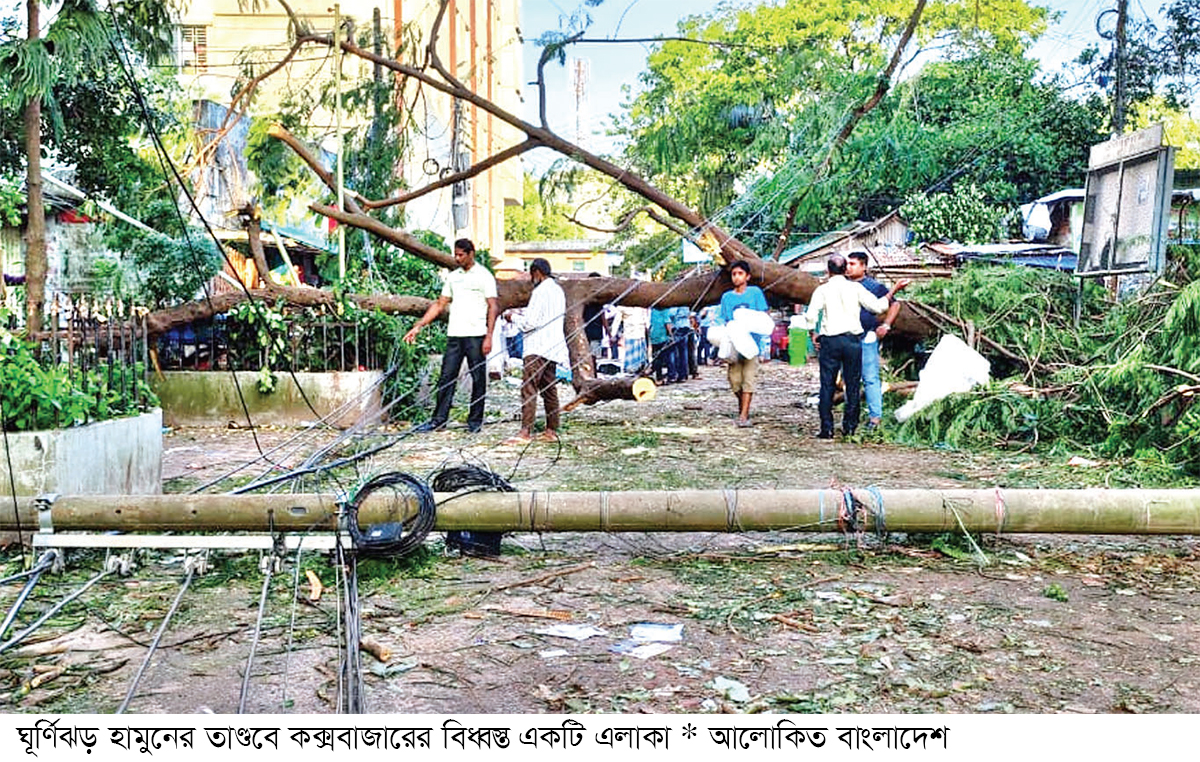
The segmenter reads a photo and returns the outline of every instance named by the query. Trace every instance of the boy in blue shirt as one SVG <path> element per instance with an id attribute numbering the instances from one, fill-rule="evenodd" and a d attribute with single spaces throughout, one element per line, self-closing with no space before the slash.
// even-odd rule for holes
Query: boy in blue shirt
<path id="1" fill-rule="evenodd" d="M 768 307 L 764 293 L 759 287 L 749 285 L 750 267 L 745 261 L 737 261 L 730 267 L 730 276 L 735 288 L 722 294 L 720 305 L 720 320 L 727 324 L 733 320 L 733 314 L 736 309 L 745 308 L 765 312 Z M 758 356 L 748 357 L 737 354 L 733 359 L 729 360 L 727 372 L 731 389 L 737 398 L 739 407 L 738 427 L 750 427 L 749 412 L 752 395 L 755 389 L 758 366 Z"/>

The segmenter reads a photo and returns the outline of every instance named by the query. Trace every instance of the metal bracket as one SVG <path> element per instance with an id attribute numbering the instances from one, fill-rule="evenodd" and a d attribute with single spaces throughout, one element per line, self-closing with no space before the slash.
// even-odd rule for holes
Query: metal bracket
<path id="1" fill-rule="evenodd" d="M 273 553 L 271 554 L 265 554 L 260 558 L 259 567 L 260 572 L 265 575 L 269 573 L 278 573 L 282 571 L 284 559 L 281 555 Z"/>
<path id="2" fill-rule="evenodd" d="M 183 565 L 183 569 L 185 573 L 192 573 L 196 575 L 202 575 L 208 571 L 208 563 L 207 554 L 197 554 L 193 555 L 188 555 L 184 558 Z"/>
<path id="3" fill-rule="evenodd" d="M 38 514 L 39 529 L 39 533 L 50 534 L 54 532 L 51 510 L 54 504 L 60 496 L 59 493 L 42 493 L 37 496 L 33 502 Z"/>
<path id="4" fill-rule="evenodd" d="M 128 553 L 123 555 L 110 555 L 105 560 L 105 571 L 111 573 L 116 573 L 121 576 L 129 576 L 135 568 L 132 558 Z"/>
<path id="5" fill-rule="evenodd" d="M 49 562 L 49 569 L 52 574 L 57 574 L 62 572 L 65 567 L 64 555 L 62 551 L 56 548 L 52 548 L 45 551 L 39 556 L 38 561 L 39 565 L 45 562 Z"/>

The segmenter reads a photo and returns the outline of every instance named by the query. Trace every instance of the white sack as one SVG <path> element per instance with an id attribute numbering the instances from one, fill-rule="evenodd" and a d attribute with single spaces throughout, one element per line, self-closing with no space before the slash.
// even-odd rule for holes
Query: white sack
<path id="1" fill-rule="evenodd" d="M 967 392 L 977 384 L 987 384 L 990 379 L 990 363 L 956 336 L 945 335 L 940 340 L 919 375 L 919 383 L 913 398 L 895 412 L 896 419 L 903 422 L 928 405 L 953 393 Z"/>

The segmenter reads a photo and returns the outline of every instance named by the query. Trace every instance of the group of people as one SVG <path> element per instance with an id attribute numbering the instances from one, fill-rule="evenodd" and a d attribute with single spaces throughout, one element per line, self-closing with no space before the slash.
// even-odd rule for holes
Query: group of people
<path id="1" fill-rule="evenodd" d="M 754 324 L 754 315 L 766 316 L 768 304 L 761 288 L 751 285 L 752 272 L 749 264 L 740 260 L 729 267 L 733 288 L 722 295 L 719 306 L 694 315 L 687 307 L 648 310 L 644 308 L 589 306 L 584 315 L 587 335 L 594 357 L 615 353 L 614 334 L 622 333 L 624 370 L 638 374 L 648 366 L 660 382 L 672 383 L 697 376 L 698 365 L 718 356 L 727 363 L 727 379 L 737 402 L 737 426 L 750 427 L 750 409 L 757 382 L 762 331 L 737 327 Z M 879 426 L 882 419 L 882 388 L 879 376 L 879 341 L 888 334 L 900 307 L 894 296 L 910 282 L 903 278 L 890 289 L 867 274 L 867 253 L 856 250 L 847 256 L 832 254 L 827 261 L 829 279 L 815 290 L 803 315 L 808 328 L 815 330 L 820 376 L 818 439 L 834 437 L 833 402 L 839 374 L 846 390 L 841 432 L 848 436 L 856 433 L 860 415 L 860 386 L 866 390 L 869 429 Z M 441 294 L 403 337 L 413 344 L 421 330 L 448 309 L 447 344 L 440 373 L 433 416 L 414 430 L 431 432 L 446 427 L 461 362 L 467 361 L 473 386 L 467 421 L 467 432 L 479 432 L 483 424 L 487 375 L 486 362 L 498 316 L 496 280 L 486 268 L 476 263 L 474 244 L 467 238 L 454 243 L 455 269 L 446 277 Z M 556 367 L 569 364 L 563 321 L 566 310 L 565 294 L 553 277 L 549 261 L 537 257 L 528 268 L 534 288 L 526 308 L 508 318 L 514 330 L 505 334 L 506 342 L 518 335 L 523 366 L 521 421 L 519 432 L 507 441 L 514 444 L 532 442 L 538 397 L 543 401 L 547 424 L 539 439 L 556 442 L 560 424 Z M 722 341 L 711 341 L 715 326 L 723 326 Z M 743 330 L 750 330 L 750 341 L 739 340 Z"/>

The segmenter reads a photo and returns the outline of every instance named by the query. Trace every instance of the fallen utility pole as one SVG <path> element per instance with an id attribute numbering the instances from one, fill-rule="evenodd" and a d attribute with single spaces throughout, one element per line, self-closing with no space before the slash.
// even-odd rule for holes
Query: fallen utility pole
<path id="1" fill-rule="evenodd" d="M 533 492 L 438 494 L 436 530 L 567 532 L 670 532 L 711 531 L 726 532 L 781 530 L 821 532 L 848 530 L 922 532 L 981 532 L 1200 535 L 1200 490 L 1005 490 L 996 488 L 981 490 L 852 490 L 855 501 L 848 506 L 842 489 L 585 492 Z M 63 496 L 18 499 L 20 525 L 47 533 L 70 531 L 181 532 L 263 532 L 334 531 L 339 510 L 332 496 L 320 494 L 240 495 Z M 414 500 L 377 493 L 369 494 L 358 512 L 361 526 L 400 521 L 417 513 Z M 0 511 L 0 530 L 16 530 L 14 511 Z"/>

